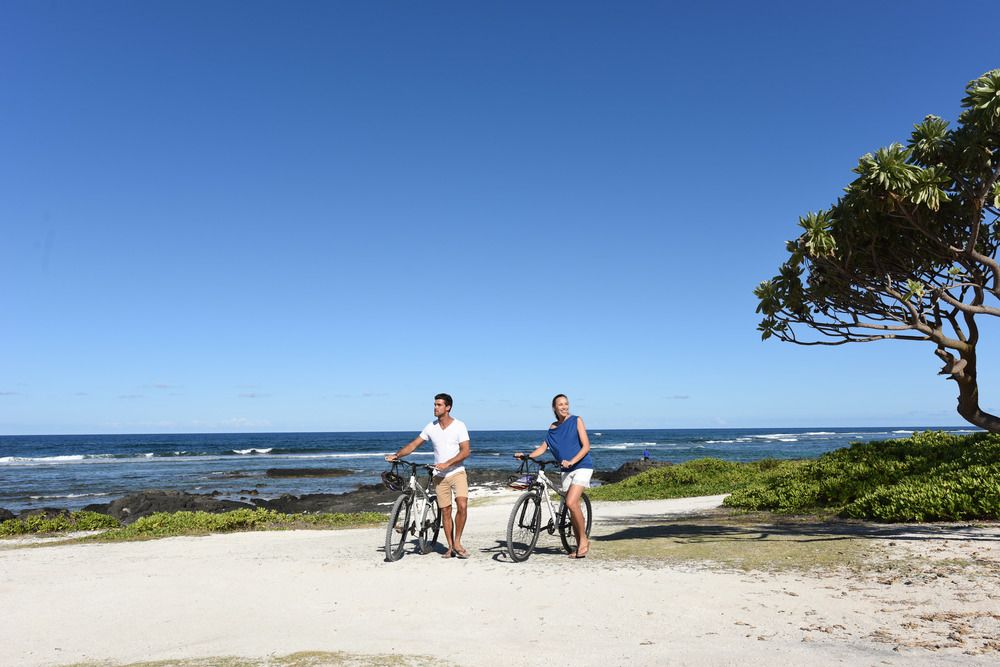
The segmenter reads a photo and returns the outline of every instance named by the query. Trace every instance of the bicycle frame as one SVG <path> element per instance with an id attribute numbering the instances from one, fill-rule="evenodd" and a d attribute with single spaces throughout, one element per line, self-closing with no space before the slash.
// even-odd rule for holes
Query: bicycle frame
<path id="1" fill-rule="evenodd" d="M 441 523 L 441 514 L 437 504 L 436 494 L 429 493 L 433 476 L 436 471 L 433 466 L 397 460 L 393 462 L 392 470 L 394 474 L 401 464 L 410 467 L 409 476 L 390 512 L 386 533 L 385 553 L 387 561 L 391 562 L 399 559 L 409 538 L 414 537 L 418 538 L 419 552 L 426 554 L 433 550 L 438 537 Z M 426 486 L 420 484 L 418 480 L 418 468 L 422 468 L 428 472 L 428 478 Z"/>
<path id="2" fill-rule="evenodd" d="M 563 546 L 569 553 L 573 553 L 578 536 L 574 537 L 571 515 L 565 501 L 568 494 L 554 484 L 545 473 L 546 466 L 559 464 L 553 461 L 541 461 L 525 458 L 518 471 L 507 484 L 525 491 L 516 501 L 509 517 L 507 527 L 507 545 L 508 553 L 514 562 L 524 562 L 535 549 L 538 537 L 544 529 L 550 536 L 558 532 Z M 581 497 L 581 507 L 584 512 L 586 535 L 590 535 L 591 519 L 591 503 L 585 492 Z M 556 508 L 552 492 L 558 495 L 561 500 Z M 548 521 L 543 525 L 543 513 L 547 509 L 549 516 Z M 537 472 L 531 471 L 530 462 L 538 466 Z M 542 509 L 543 502 L 546 509 Z"/>

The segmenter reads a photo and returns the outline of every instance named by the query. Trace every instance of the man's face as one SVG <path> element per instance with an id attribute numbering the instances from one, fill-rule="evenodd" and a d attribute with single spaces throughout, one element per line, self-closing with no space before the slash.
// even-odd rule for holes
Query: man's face
<path id="1" fill-rule="evenodd" d="M 434 404 L 434 408 L 433 413 L 436 418 L 441 418 L 449 412 L 450 408 L 447 407 L 445 401 L 442 399 L 435 399 Z"/>

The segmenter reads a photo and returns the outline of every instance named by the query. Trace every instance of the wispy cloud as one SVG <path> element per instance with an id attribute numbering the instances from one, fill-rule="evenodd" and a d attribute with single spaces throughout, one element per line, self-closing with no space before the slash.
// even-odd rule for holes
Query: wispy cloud
<path id="1" fill-rule="evenodd" d="M 239 398 L 253 399 L 270 397 L 270 394 L 262 393 L 251 392 L 249 393 L 242 393 L 238 394 Z"/>
<path id="2" fill-rule="evenodd" d="M 128 400 L 135 399 L 140 399 L 144 398 L 144 394 L 124 394 L 119 396 L 116 398 Z"/>
<path id="3" fill-rule="evenodd" d="M 690 399 L 690 395 L 671 395 L 673 396 L 669 396 L 665 397 L 665 400 L 686 400 Z"/>
<path id="4" fill-rule="evenodd" d="M 20 395 L 19 392 L 9 391 L 0 391 L 0 396 L 13 396 Z"/>

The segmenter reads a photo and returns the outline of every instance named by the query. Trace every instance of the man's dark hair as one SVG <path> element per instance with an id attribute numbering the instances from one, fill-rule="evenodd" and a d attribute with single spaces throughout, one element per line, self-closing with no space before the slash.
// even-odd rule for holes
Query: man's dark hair
<path id="1" fill-rule="evenodd" d="M 446 393 L 440 393 L 434 396 L 434 400 L 443 400 L 448 408 L 452 408 L 453 402 L 452 397 Z"/>

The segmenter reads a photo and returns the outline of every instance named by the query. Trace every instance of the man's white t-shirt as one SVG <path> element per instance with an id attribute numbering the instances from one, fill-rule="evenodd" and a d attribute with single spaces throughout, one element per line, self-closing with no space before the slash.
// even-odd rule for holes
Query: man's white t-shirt
<path id="1" fill-rule="evenodd" d="M 451 459 L 459 453 L 461 442 L 471 440 L 466 426 L 462 421 L 455 419 L 443 430 L 437 420 L 432 421 L 420 432 L 419 437 L 425 441 L 431 441 L 433 445 L 435 458 L 435 464 Z M 462 471 L 466 468 L 460 463 L 436 474 L 441 475 L 447 477 Z"/>

